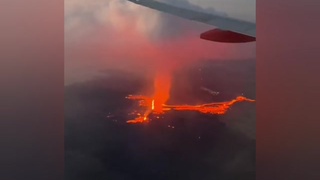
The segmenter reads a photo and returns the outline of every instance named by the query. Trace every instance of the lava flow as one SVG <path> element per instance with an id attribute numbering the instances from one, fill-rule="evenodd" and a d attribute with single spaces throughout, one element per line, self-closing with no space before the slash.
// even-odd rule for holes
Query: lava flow
<path id="1" fill-rule="evenodd" d="M 171 78 L 170 74 L 165 74 L 157 74 L 154 83 L 154 93 L 153 97 L 149 97 L 140 95 L 130 95 L 125 97 L 132 100 L 136 100 L 139 102 L 139 106 L 147 110 L 143 114 L 135 113 L 138 117 L 132 120 L 127 121 L 127 123 L 140 123 L 149 122 L 150 118 L 148 117 L 152 114 L 160 115 L 168 111 L 196 111 L 201 113 L 210 114 L 222 115 L 226 113 L 230 108 L 230 107 L 236 103 L 245 101 L 250 102 L 254 102 L 256 101 L 242 96 L 239 96 L 231 101 L 223 102 L 216 102 L 204 104 L 196 105 L 169 105 L 165 104 L 169 98 L 170 92 L 171 82 Z"/>

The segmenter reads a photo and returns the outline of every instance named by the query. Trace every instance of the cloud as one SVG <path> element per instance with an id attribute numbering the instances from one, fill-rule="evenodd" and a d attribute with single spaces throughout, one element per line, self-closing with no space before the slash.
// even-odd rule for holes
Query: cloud
<path id="1" fill-rule="evenodd" d="M 119 68 L 127 70 L 139 72 L 148 70 L 153 71 L 160 67 L 169 68 L 175 68 L 182 65 L 205 59 L 239 59 L 254 58 L 255 54 L 255 44 L 248 44 L 240 45 L 215 43 L 210 41 L 206 41 L 199 38 L 201 32 L 214 28 L 209 26 L 194 22 L 189 21 L 140 6 L 124 0 L 97 0 L 93 1 L 85 0 L 65 0 L 65 67 L 66 81 L 72 80 L 78 77 L 90 76 L 101 70 L 109 68 Z M 184 0 L 170 1 L 183 7 L 187 7 L 194 9 L 203 10 L 202 8 L 195 6 Z"/>

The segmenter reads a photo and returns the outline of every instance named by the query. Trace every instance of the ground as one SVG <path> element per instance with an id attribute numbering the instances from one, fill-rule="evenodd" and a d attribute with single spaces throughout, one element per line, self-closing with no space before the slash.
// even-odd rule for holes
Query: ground
<path id="1" fill-rule="evenodd" d="M 86 82 L 72 84 L 65 87 L 65 175 L 67 180 L 98 180 L 102 179 L 119 180 L 134 180 L 138 179 L 167 180 L 173 179 L 178 180 L 209 180 L 213 179 L 224 180 L 255 180 L 255 104 L 247 103 L 240 103 L 234 106 L 226 115 L 222 116 L 200 114 L 193 112 L 169 112 L 159 119 L 146 124 L 125 124 L 129 112 L 135 107 L 136 103 L 124 98 L 129 94 L 137 93 L 148 81 L 140 76 L 118 71 L 105 71 L 106 75 Z M 179 102 L 190 103 L 230 100 L 243 93 L 246 97 L 255 99 L 255 61 L 220 61 L 216 62 L 208 61 L 179 71 L 175 73 L 170 102 L 175 103 Z M 221 93 L 217 96 L 213 96 L 201 90 L 200 85 Z"/>

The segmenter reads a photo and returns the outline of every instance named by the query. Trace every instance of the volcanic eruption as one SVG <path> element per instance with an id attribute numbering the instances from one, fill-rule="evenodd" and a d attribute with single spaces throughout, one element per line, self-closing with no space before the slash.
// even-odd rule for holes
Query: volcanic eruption
<path id="1" fill-rule="evenodd" d="M 131 124 L 139 123 L 143 123 L 151 121 L 150 116 L 151 114 L 158 115 L 157 118 L 162 114 L 168 111 L 194 111 L 205 114 L 210 114 L 221 115 L 226 114 L 230 107 L 239 102 L 255 102 L 255 100 L 249 99 L 243 96 L 239 96 L 232 100 L 223 102 L 214 102 L 202 104 L 193 105 L 183 104 L 166 104 L 170 97 L 170 92 L 172 79 L 170 71 L 161 72 L 160 71 L 156 73 L 154 80 L 154 91 L 153 96 L 150 97 L 141 95 L 130 95 L 126 97 L 127 99 L 136 100 L 139 102 L 139 106 L 145 109 L 145 112 L 143 114 L 137 113 L 132 113 L 138 115 L 135 119 L 126 121 Z"/>

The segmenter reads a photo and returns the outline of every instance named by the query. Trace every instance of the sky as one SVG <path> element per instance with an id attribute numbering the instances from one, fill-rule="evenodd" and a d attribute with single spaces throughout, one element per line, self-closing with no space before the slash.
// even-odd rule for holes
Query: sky
<path id="1" fill-rule="evenodd" d="M 229 15 L 231 17 L 251 22 L 255 22 L 256 18 L 256 0 L 190 0 L 188 1 L 192 3 L 198 5 L 203 8 L 214 8 Z"/>
<path id="2" fill-rule="evenodd" d="M 176 69 L 184 65 L 188 65 L 206 59 L 214 60 L 247 59 L 255 59 L 255 43 L 251 43 L 238 45 L 217 43 L 200 39 L 199 36 L 201 33 L 214 28 L 214 27 L 196 22 L 186 20 L 166 14 L 134 4 L 125 0 L 65 0 L 65 84 L 70 84 L 75 82 L 87 80 L 96 76 L 102 71 L 115 68 L 133 72 L 149 74 L 157 70 L 158 71 L 165 68 Z M 210 13 L 218 13 L 250 21 L 255 20 L 255 2 L 252 0 L 215 0 L 211 1 L 207 0 L 159 0 L 182 7 Z"/>

